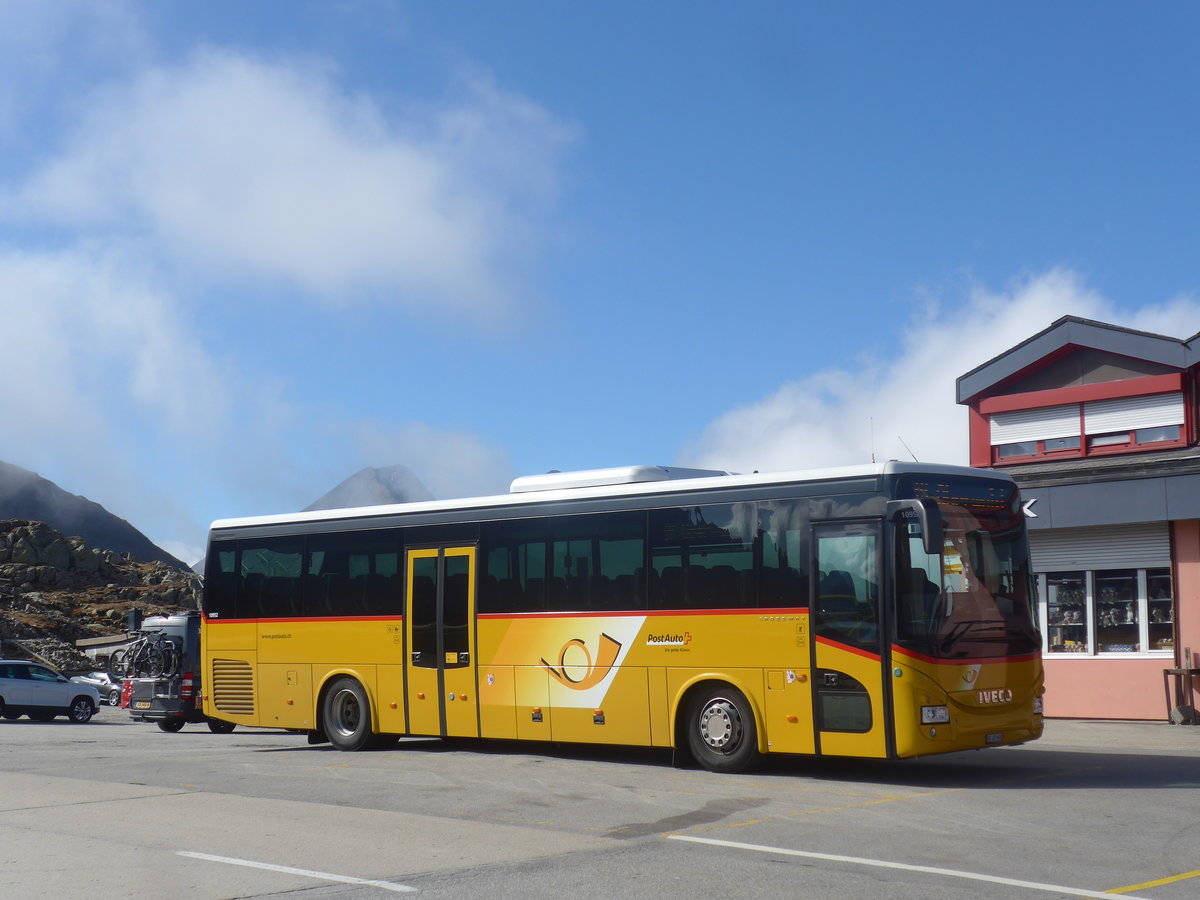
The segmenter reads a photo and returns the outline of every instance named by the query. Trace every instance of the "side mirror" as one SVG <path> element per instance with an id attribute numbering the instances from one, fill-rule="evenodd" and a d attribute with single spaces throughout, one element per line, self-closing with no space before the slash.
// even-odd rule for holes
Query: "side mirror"
<path id="1" fill-rule="evenodd" d="M 944 547 L 944 523 L 936 502 L 927 498 L 888 501 L 886 509 L 889 521 L 916 521 L 921 529 L 924 551 L 931 556 L 940 555 Z"/>

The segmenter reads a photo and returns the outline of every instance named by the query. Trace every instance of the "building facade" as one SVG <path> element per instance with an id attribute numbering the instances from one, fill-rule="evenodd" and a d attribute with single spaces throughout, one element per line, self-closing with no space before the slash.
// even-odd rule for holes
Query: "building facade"
<path id="1" fill-rule="evenodd" d="M 1007 471 L 1019 483 L 1029 516 L 1031 550 L 1037 581 L 1047 687 L 1045 709 L 1047 716 L 1162 720 L 1183 703 L 1177 690 L 1200 684 L 1192 675 L 1164 676 L 1164 671 L 1200 667 L 1200 416 L 1199 411 L 1200 335 L 1183 340 L 1066 316 L 1039 333 L 957 379 L 957 400 L 969 408 L 971 465 Z M 1189 718 L 1189 710 L 1180 709 L 1175 718 Z"/>

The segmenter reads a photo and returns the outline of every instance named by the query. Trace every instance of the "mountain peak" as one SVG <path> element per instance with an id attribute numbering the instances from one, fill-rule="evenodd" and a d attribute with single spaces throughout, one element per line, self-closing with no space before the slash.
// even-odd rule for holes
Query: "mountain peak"
<path id="1" fill-rule="evenodd" d="M 36 473 L 8 463 L 0 462 L 0 519 L 16 519 L 43 522 L 65 535 L 83 537 L 92 547 L 128 553 L 135 559 L 145 562 L 161 562 L 188 571 L 189 566 L 157 546 L 127 521 L 118 517 L 100 505 L 82 496 L 71 494 Z"/>
<path id="2" fill-rule="evenodd" d="M 430 500 L 434 499 L 433 495 L 407 467 L 400 465 L 380 468 L 367 467 L 352 475 L 308 506 L 303 511 L 309 511 L 395 504 Z"/>

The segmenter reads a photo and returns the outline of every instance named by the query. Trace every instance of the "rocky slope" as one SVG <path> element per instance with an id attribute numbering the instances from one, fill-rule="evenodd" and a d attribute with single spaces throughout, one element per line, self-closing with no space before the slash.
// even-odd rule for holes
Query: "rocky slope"
<path id="1" fill-rule="evenodd" d="M 0 519 L 0 655 L 7 657 L 38 657 L 69 674 L 91 668 L 91 662 L 74 647 L 77 640 L 123 632 L 129 611 L 136 607 L 147 616 L 199 607 L 200 577 L 162 561 L 138 562 L 128 553 L 97 549 L 79 537 L 67 537 L 44 523 L 20 519 Z"/>

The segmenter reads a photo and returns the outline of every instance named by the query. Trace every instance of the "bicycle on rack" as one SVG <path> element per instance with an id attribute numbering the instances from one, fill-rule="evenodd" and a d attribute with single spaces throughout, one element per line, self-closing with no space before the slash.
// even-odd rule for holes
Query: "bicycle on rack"
<path id="1" fill-rule="evenodd" d="M 175 674 L 179 664 L 180 653 L 174 641 L 160 633 L 155 632 L 142 635 L 128 647 L 113 654 L 109 662 L 110 672 L 114 678 L 123 679 L 142 677 L 156 678 Z"/>

